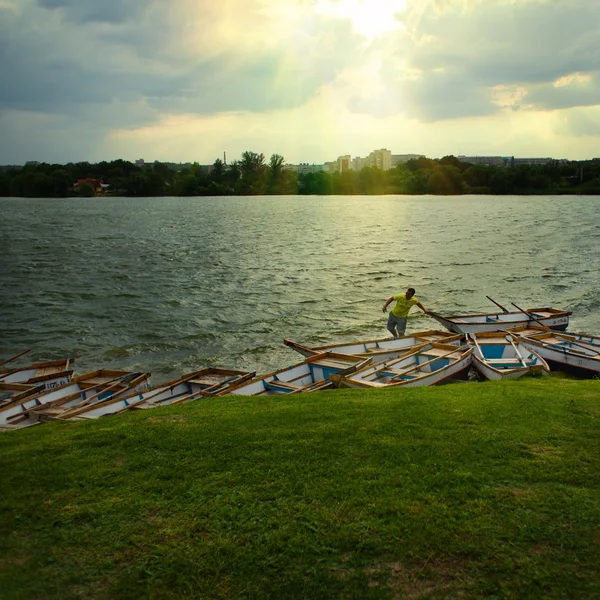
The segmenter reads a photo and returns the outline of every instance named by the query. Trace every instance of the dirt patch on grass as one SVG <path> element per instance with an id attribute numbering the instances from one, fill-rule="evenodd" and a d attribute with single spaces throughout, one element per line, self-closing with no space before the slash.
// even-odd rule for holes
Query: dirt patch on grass
<path id="1" fill-rule="evenodd" d="M 555 447 L 551 446 L 531 445 L 523 445 L 526 452 L 536 458 L 550 460 L 556 460 L 561 458 L 563 453 L 562 449 Z"/>
<path id="2" fill-rule="evenodd" d="M 497 488 L 498 494 L 503 497 L 508 498 L 532 499 L 537 497 L 537 493 L 533 490 L 529 489 L 510 486 Z"/>
<path id="3" fill-rule="evenodd" d="M 161 417 L 148 417 L 146 420 L 147 422 L 158 423 L 174 422 L 181 423 L 185 422 L 187 420 L 183 416 L 179 415 L 173 415 L 175 416 Z"/>
<path id="4" fill-rule="evenodd" d="M 6 569 L 11 566 L 21 566 L 27 562 L 28 557 L 21 555 L 19 556 L 12 556 L 0 559 L 0 571 Z"/>
<path id="5" fill-rule="evenodd" d="M 426 598 L 433 595 L 451 598 L 466 598 L 470 596 L 465 589 L 472 580 L 466 572 L 469 561 L 452 558 L 448 559 L 430 559 L 419 564 L 411 566 L 406 566 L 399 562 L 389 563 L 371 566 L 363 571 L 370 578 L 368 584 L 370 588 L 385 587 L 392 593 L 393 598 L 404 599 Z"/>

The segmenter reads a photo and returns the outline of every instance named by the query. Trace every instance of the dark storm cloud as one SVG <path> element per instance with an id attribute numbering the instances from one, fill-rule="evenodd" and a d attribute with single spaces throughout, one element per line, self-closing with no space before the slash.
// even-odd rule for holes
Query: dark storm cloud
<path id="1" fill-rule="evenodd" d="M 430 121 L 488 114 L 499 110 L 492 93 L 494 86 L 521 86 L 530 92 L 522 102 L 542 109 L 600 104 L 600 95 L 594 96 L 593 86 L 580 90 L 554 88 L 551 82 L 576 72 L 598 72 L 600 68 L 600 20 L 597 0 L 573 0 L 568 2 L 487 2 L 475 3 L 465 11 L 462 4 L 450 1 L 437 3 L 443 10 L 429 9 L 417 17 L 411 14 L 411 5 L 403 17 L 410 25 L 407 33 L 398 34 L 389 52 L 389 60 L 382 70 L 383 76 L 390 86 L 400 91 L 403 99 L 402 105 L 407 114 L 424 121 Z M 405 66 L 411 74 L 406 76 Z"/>
<path id="2" fill-rule="evenodd" d="M 600 104 L 600 72 L 593 75 L 587 76 L 577 74 L 570 78 L 560 85 L 548 84 L 539 86 L 532 89 L 523 99 L 523 104 L 529 104 L 537 108 L 548 110 L 576 107 L 593 106 Z"/>
<path id="3" fill-rule="evenodd" d="M 186 24 L 175 19 L 167 4 L 136 1 L 37 0 L 38 4 L 0 24 L 0 68 L 4 75 L 0 82 L 0 109 L 15 109 L 58 114 L 87 113 L 90 119 L 105 118 L 108 111 L 98 109 L 125 102 L 140 103 L 161 111 L 204 114 L 227 111 L 262 111 L 301 105 L 325 83 L 332 81 L 340 70 L 357 56 L 356 44 L 352 44 L 353 35 L 347 22 L 333 21 L 326 26 L 329 52 L 318 53 L 325 17 L 316 17 L 304 27 L 305 35 L 296 40 L 294 49 L 267 44 L 250 53 L 237 50 L 235 43 L 217 53 L 212 52 L 205 56 L 172 52 L 169 46 Z M 105 26 L 95 21 L 119 23 L 134 14 L 138 19 L 116 26 Z M 54 18 L 43 26 L 45 12 L 49 12 Z M 73 19 L 83 23 L 74 29 L 68 21 Z M 147 15 L 143 9 L 151 5 L 155 8 Z M 132 118 L 131 126 L 137 125 L 141 119 Z M 140 118 L 147 118 L 150 113 L 142 111 Z M 207 32 L 212 24 L 204 23 Z"/>
<path id="4" fill-rule="evenodd" d="M 46 9 L 60 11 L 65 20 L 76 23 L 81 24 L 93 22 L 120 23 L 136 16 L 140 14 L 148 3 L 141 0 L 36 0 L 39 6 Z"/>

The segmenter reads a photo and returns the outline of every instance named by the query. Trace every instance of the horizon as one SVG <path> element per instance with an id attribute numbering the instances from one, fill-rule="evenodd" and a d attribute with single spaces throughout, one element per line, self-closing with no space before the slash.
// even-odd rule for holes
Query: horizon
<path id="1" fill-rule="evenodd" d="M 349 153 L 362 157 L 377 148 L 402 148 L 401 154 L 423 154 L 428 157 L 469 156 L 554 157 L 573 161 L 594 160 L 600 146 L 600 66 L 597 48 L 600 25 L 596 0 L 369 0 L 259 0 L 251 5 L 234 0 L 225 0 L 217 5 L 193 0 L 105 0 L 100 7 L 95 0 L 0 0 L 0 62 L 4 76 L 0 85 L 0 164 L 95 162 L 155 156 L 157 161 L 211 164 L 224 153 L 236 157 L 249 148 L 284 156 L 288 164 L 322 164 Z"/>

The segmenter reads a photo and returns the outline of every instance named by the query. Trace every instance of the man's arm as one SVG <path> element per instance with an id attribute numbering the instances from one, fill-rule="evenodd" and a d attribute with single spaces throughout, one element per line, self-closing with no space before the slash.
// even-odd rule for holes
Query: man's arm
<path id="1" fill-rule="evenodd" d="M 385 313 L 387 310 L 387 308 L 391 302 L 393 302 L 394 299 L 393 296 L 389 298 L 384 305 L 382 311 L 383 312 Z"/>
<path id="2" fill-rule="evenodd" d="M 429 312 L 420 302 L 417 302 L 417 306 L 426 314 L 430 313 Z"/>

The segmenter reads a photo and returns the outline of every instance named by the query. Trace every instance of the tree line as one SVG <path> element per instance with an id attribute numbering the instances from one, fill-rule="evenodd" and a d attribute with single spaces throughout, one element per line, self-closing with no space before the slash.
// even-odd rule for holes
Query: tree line
<path id="1" fill-rule="evenodd" d="M 108 185 L 106 193 L 117 196 L 211 196 L 234 195 L 297 195 L 460 194 L 600 194 L 600 160 L 563 162 L 553 161 L 544 165 L 521 165 L 510 167 L 474 165 L 460 161 L 452 155 L 437 159 L 421 158 L 403 163 L 388 171 L 368 166 L 360 171 L 299 173 L 287 168 L 283 156 L 274 153 L 267 162 L 263 154 L 247 151 L 239 159 L 227 164 L 218 159 L 211 166 L 202 166 L 196 163 L 183 168 L 158 162 L 140 167 L 125 160 L 105 161 L 93 164 L 86 162 L 64 164 L 66 165 L 30 162 L 22 167 L 0 167 L 0 196 L 41 197 L 93 196 L 99 193 L 90 182 L 74 186 L 77 181 L 87 179 L 101 180 Z"/>

